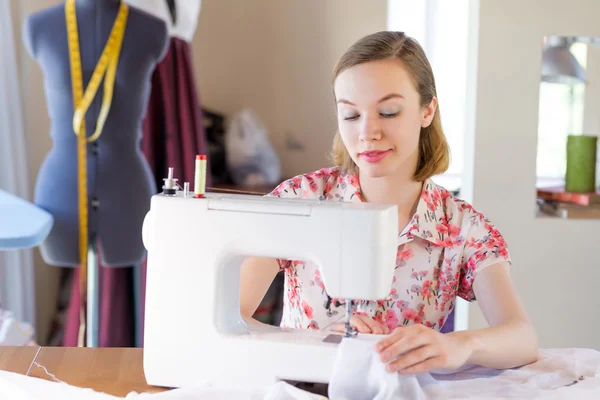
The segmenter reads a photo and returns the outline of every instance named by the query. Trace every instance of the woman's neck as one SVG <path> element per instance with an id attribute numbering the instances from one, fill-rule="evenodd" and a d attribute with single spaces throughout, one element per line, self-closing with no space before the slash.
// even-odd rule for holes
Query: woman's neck
<path id="1" fill-rule="evenodd" d="M 382 177 L 373 177 L 367 176 L 359 171 L 359 179 L 361 192 L 361 196 L 364 201 L 383 204 L 394 204 L 398 205 L 399 214 L 408 216 L 414 212 L 417 203 L 422 191 L 423 182 L 414 181 L 414 169 L 410 168 L 406 169 L 401 169 L 395 174 Z"/>
<path id="2" fill-rule="evenodd" d="M 414 208 L 421 194 L 422 190 L 423 182 L 418 182 L 411 178 L 409 179 L 401 180 L 392 176 L 388 176 L 379 178 L 366 177 L 359 174 L 359 178 L 361 191 L 361 196 L 364 201 L 383 204 L 396 204 L 399 208 L 399 213 L 404 214 L 409 214 L 414 211 Z"/>

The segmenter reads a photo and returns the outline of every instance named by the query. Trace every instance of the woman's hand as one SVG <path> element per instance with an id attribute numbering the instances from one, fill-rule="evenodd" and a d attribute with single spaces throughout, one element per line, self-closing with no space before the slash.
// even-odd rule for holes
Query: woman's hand
<path id="1" fill-rule="evenodd" d="M 382 362 L 387 364 L 386 369 L 391 372 L 397 371 L 402 374 L 422 373 L 434 369 L 456 369 L 463 365 L 469 358 L 472 352 L 471 347 L 466 336 L 458 335 L 454 333 L 444 334 L 419 324 L 396 328 L 388 337 L 383 339 L 376 345 L 376 349 L 380 354 Z"/>
<path id="2" fill-rule="evenodd" d="M 351 326 L 360 333 L 369 334 L 389 334 L 389 329 L 387 325 L 378 322 L 369 316 L 360 314 L 356 316 L 356 314 L 351 316 L 350 323 Z M 328 329 L 332 331 L 345 333 L 345 322 L 339 322 L 331 325 Z"/>

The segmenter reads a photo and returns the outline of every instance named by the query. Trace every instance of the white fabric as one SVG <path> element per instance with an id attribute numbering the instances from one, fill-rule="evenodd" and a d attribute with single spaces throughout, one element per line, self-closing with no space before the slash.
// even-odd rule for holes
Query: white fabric
<path id="1" fill-rule="evenodd" d="M 23 400 L 53 400 L 57 399 L 66 400 L 155 400 L 320 400 L 324 398 L 299 389 L 285 382 L 280 382 L 268 388 L 246 391 L 234 389 L 222 389 L 203 387 L 196 388 L 178 389 L 160 393 L 144 393 L 140 394 L 133 392 L 122 398 L 77 387 L 59 381 L 48 371 L 49 377 L 54 378 L 56 382 L 45 380 L 0 370 L 0 399 Z"/>
<path id="2" fill-rule="evenodd" d="M 63 383 L 53 382 L 18 374 L 5 371 L 0 371 L 0 399 L 23 400 L 48 400 L 52 399 L 71 400 L 117 400 L 120 398 L 96 392 L 89 389 L 83 389 Z"/>
<path id="3" fill-rule="evenodd" d="M 197 25 L 199 13 L 201 8 L 201 0 L 175 0 L 177 15 L 176 25 L 173 25 L 170 13 L 167 4 L 166 0 L 125 0 L 125 2 L 131 6 L 135 7 L 163 20 L 166 23 L 170 37 L 176 37 L 188 42 L 192 41 Z"/>
<path id="4" fill-rule="evenodd" d="M 0 52 L 1 56 L 0 69 L 0 188 L 18 197 L 29 200 L 30 184 L 27 164 L 26 143 L 21 102 L 17 61 L 15 49 L 16 42 L 13 33 L 12 13 L 9 0 L 0 0 Z M 11 310 L 14 314 L 16 319 L 34 325 L 35 317 L 35 295 L 33 271 L 33 254 L 31 249 L 14 251 L 0 251 L 0 304 L 3 308 Z"/>
<path id="5" fill-rule="evenodd" d="M 574 399 L 583 400 L 600 398 L 600 352 L 589 349 L 557 349 L 543 350 L 539 361 L 531 365 L 502 371 L 479 367 L 469 366 L 456 371 L 405 376 L 386 372 L 373 348 L 374 340 L 343 339 L 329 388 L 329 399 L 336 400 L 371 399 L 377 400 L 406 399 L 416 400 L 457 399 L 505 399 L 509 398 L 528 399 Z M 299 389 L 285 382 L 280 382 L 270 387 L 249 391 L 203 387 L 178 389 L 161 393 L 144 394 L 132 393 L 125 397 L 126 400 L 224 400 L 228 399 L 245 400 L 315 400 L 324 398 Z M 47 370 L 48 376 L 58 382 L 48 381 L 0 370 L 0 399 L 23 400 L 42 400 L 51 399 L 74 400 L 114 400 L 123 399 L 68 385 L 59 381 Z"/>
<path id="6" fill-rule="evenodd" d="M 285 382 L 279 382 L 269 388 L 246 391 L 239 389 L 221 389 L 213 388 L 177 389 L 169 392 L 165 392 L 157 394 L 142 394 L 138 395 L 133 393 L 127 396 L 125 400 L 201 400 L 205 399 L 216 400 L 319 400 L 324 399 L 323 396 L 319 396 L 299 389 Z"/>
<path id="7" fill-rule="evenodd" d="M 560 349 L 542 350 L 539 362 L 516 369 L 496 370 L 475 366 L 467 366 L 455 371 L 439 371 L 416 375 L 402 375 L 387 372 L 374 349 L 375 342 L 351 339 L 344 339 L 340 345 L 340 350 L 329 387 L 329 395 L 332 400 L 372 399 L 376 400 L 407 399 L 415 400 L 424 399 L 499 399 L 514 398 L 525 399 L 529 398 L 544 399 L 600 399 L 600 352 L 589 349 Z"/>
<path id="8" fill-rule="evenodd" d="M 363 399 L 384 400 L 396 398 L 403 398 L 418 399 L 421 391 L 418 381 L 411 377 L 404 377 L 386 371 L 383 363 L 379 361 L 378 355 L 374 349 L 376 342 L 351 339 L 342 339 L 332 378 L 329 387 L 329 398 L 343 400 Z"/>

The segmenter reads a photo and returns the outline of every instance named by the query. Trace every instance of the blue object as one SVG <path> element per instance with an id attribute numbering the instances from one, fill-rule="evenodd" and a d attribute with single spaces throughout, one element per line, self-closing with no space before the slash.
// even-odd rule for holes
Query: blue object
<path id="1" fill-rule="evenodd" d="M 29 202 L 10 193 L 0 189 L 0 250 L 10 250 L 31 248 L 39 245 L 48 235 L 53 225 L 54 220 L 51 214 Z"/>

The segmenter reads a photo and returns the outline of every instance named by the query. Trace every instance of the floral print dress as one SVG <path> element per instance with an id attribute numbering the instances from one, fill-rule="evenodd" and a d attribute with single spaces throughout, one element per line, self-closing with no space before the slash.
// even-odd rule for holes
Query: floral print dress
<path id="1" fill-rule="evenodd" d="M 421 196 L 411 221 L 398 236 L 398 247 L 394 278 L 388 299 L 374 301 L 361 301 L 356 304 L 355 313 L 368 315 L 391 329 L 412 324 L 421 324 L 439 331 L 454 307 L 457 295 L 468 301 L 474 301 L 473 282 L 478 272 L 495 263 L 511 261 L 505 241 L 499 232 L 484 216 L 463 200 L 455 198 L 450 192 L 428 179 L 424 184 Z M 278 260 L 281 269 L 285 271 L 284 299 L 281 327 L 312 329 L 324 329 L 334 323 L 341 321 L 345 315 L 345 300 L 332 298 L 326 292 L 318 267 L 310 261 L 296 260 Z M 337 167 L 326 168 L 286 180 L 274 189 L 269 196 L 354 202 L 361 202 L 359 181 L 356 175 L 341 172 Z M 295 229 L 292 225 L 281 229 Z"/>

